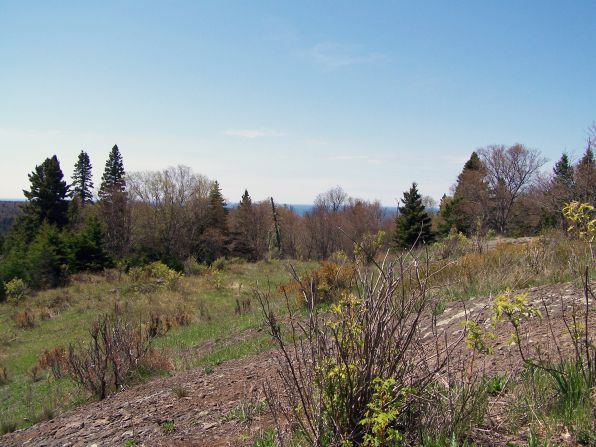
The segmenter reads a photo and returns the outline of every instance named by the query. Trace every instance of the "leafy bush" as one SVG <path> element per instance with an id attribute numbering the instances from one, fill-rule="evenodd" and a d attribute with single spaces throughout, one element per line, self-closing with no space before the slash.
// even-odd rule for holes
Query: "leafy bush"
<path id="1" fill-rule="evenodd" d="M 145 266 L 139 267 L 132 267 L 129 271 L 129 277 L 134 282 L 138 282 L 150 280 L 154 280 L 156 284 L 160 284 L 173 289 L 177 287 L 182 276 L 182 274 L 170 268 L 159 260 Z"/>
<path id="2" fill-rule="evenodd" d="M 458 258 L 474 250 L 474 244 L 462 233 L 456 231 L 453 226 L 446 238 L 439 242 L 435 243 L 432 247 L 436 252 L 440 259 Z"/>
<path id="3" fill-rule="evenodd" d="M 284 428 L 290 426 L 298 429 L 308 445 L 350 446 L 357 445 L 399 445 L 403 442 L 420 442 L 421 416 L 415 404 L 443 366 L 450 351 L 439 354 L 431 364 L 416 356 L 423 348 L 419 325 L 423 314 L 432 312 L 432 301 L 427 292 L 428 273 L 416 259 L 408 263 L 402 259 L 355 274 L 354 270 L 344 277 L 340 266 L 324 262 L 319 269 L 307 275 L 309 282 L 294 273 L 294 279 L 307 304 L 307 315 L 294 312 L 289 304 L 283 326 L 272 310 L 267 295 L 257 293 L 271 334 L 278 346 L 283 389 L 278 393 L 268 389 L 268 400 L 277 420 L 284 419 L 288 425 L 278 424 L 279 436 L 290 442 Z M 322 294 L 331 292 L 334 300 L 328 311 L 316 305 Z M 406 289 L 401 286 L 406 281 L 412 284 L 417 277 L 419 287 Z M 345 278 L 346 282 L 335 282 L 338 276 Z"/>
<path id="4" fill-rule="evenodd" d="M 9 303 L 16 304 L 22 300 L 25 296 L 26 290 L 26 285 L 24 281 L 20 278 L 13 278 L 5 284 L 5 294 L 6 298 Z"/>

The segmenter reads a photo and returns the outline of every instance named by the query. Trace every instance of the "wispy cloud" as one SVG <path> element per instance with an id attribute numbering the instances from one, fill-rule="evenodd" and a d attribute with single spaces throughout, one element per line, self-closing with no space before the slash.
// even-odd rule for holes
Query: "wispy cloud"
<path id="1" fill-rule="evenodd" d="M 323 42 L 315 45 L 302 53 L 305 58 L 329 71 L 359 64 L 364 64 L 382 62 L 387 61 L 387 56 L 379 52 L 369 52 L 359 45 L 346 45 L 328 42 Z"/>
<path id="2" fill-rule="evenodd" d="M 229 129 L 224 132 L 225 135 L 236 137 L 252 139 L 256 138 L 265 137 L 275 137 L 284 136 L 285 133 L 270 129 Z"/>

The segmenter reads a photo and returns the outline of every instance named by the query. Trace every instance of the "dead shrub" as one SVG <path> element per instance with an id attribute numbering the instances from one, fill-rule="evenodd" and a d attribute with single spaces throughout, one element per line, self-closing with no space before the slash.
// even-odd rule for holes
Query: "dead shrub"
<path id="1" fill-rule="evenodd" d="M 37 366 L 40 370 L 50 369 L 54 377 L 59 378 L 64 377 L 66 370 L 68 366 L 67 361 L 67 351 L 62 347 L 57 347 L 50 351 L 46 350 L 38 357 Z"/>
<path id="2" fill-rule="evenodd" d="M 175 366 L 170 358 L 169 358 L 161 352 L 156 350 L 149 350 L 148 354 L 147 354 L 142 363 L 142 368 L 149 371 L 153 371 L 172 372 L 175 370 Z"/>
<path id="3" fill-rule="evenodd" d="M 248 297 L 241 300 L 237 298 L 236 300 L 235 313 L 237 315 L 241 315 L 250 312 L 251 308 L 251 299 Z"/>
<path id="4" fill-rule="evenodd" d="M 34 313 L 29 310 L 26 310 L 18 312 L 14 315 L 14 320 L 17 327 L 24 329 L 30 329 L 35 327 L 35 317 Z"/>
<path id="5" fill-rule="evenodd" d="M 160 335 L 164 335 L 173 328 L 180 326 L 186 326 L 192 323 L 193 319 L 193 314 L 183 306 L 177 306 L 172 313 L 169 312 L 153 311 L 150 315 L 148 323 L 146 325 L 149 336 L 154 337 Z"/>
<path id="6" fill-rule="evenodd" d="M 38 309 L 37 313 L 40 320 L 45 321 L 49 320 L 52 318 L 52 314 L 49 308 L 45 306 L 40 306 Z"/>
<path id="7" fill-rule="evenodd" d="M 6 385 L 9 381 L 7 370 L 5 367 L 0 366 L 0 386 Z"/>
<path id="8" fill-rule="evenodd" d="M 81 385 L 99 399 L 104 399 L 111 391 L 119 389 L 133 380 L 136 372 L 142 366 L 150 351 L 151 335 L 139 325 L 134 325 L 117 313 L 113 313 L 97 320 L 92 326 L 89 339 L 76 345 L 69 345 L 65 360 L 67 367 L 64 373 L 69 377 Z"/>

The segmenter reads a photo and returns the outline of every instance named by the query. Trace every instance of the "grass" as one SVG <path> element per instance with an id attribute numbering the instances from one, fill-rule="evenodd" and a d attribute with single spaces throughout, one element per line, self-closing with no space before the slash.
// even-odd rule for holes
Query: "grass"
<path id="1" fill-rule="evenodd" d="M 284 261 L 252 263 L 226 263 L 223 269 L 196 276 L 183 277 L 176 287 L 168 288 L 147 280 L 136 282 L 114 272 L 99 275 L 87 274 L 76 275 L 68 287 L 45 291 L 29 296 L 16 305 L 0 303 L 0 372 L 6 367 L 6 381 L 0 373 L 0 434 L 28 426 L 85 402 L 88 396 L 70 380 L 51 378 L 46 370 L 39 373 L 40 380 L 33 381 L 31 372 L 40 354 L 48 350 L 84 339 L 92 322 L 118 305 L 133 319 L 144 322 L 152 314 L 167 315 L 186 314 L 190 315 L 190 324 L 178 325 L 155 340 L 154 347 L 171 360 L 175 370 L 202 367 L 207 374 L 222 362 L 255 354 L 270 349 L 272 344 L 262 325 L 262 316 L 256 300 L 252 298 L 252 287 L 274 290 L 289 280 Z M 449 301 L 497 293 L 509 287 L 518 288 L 575 280 L 579 277 L 569 266 L 572 261 L 580 266 L 584 264 L 586 254 L 582 247 L 562 236 L 554 235 L 521 245 L 498 245 L 495 250 L 480 254 L 468 252 L 448 265 L 449 261 L 432 258 L 433 270 L 446 266 L 435 278 L 436 284 L 448 284 L 440 290 L 443 300 L 437 304 L 434 313 L 440 315 Z M 568 399 L 559 399 L 567 394 L 552 376 L 539 371 L 526 371 L 519 377 L 508 380 L 499 376 L 485 378 L 486 392 L 492 396 L 507 393 L 515 396 L 509 407 L 511 429 L 527 425 L 534 430 L 544 426 L 551 427 L 553 432 L 562 424 L 587 445 L 596 445 L 591 424 L 593 404 L 582 397 L 578 400 L 578 382 L 569 383 Z M 13 318 L 16 314 L 27 310 L 35 315 L 35 327 L 19 327 Z M 265 432 L 262 438 L 255 440 L 255 446 L 275 445 L 273 432 Z M 299 273 L 315 268 L 319 264 L 293 261 Z M 451 438 L 427 441 L 429 446 L 453 445 Z M 252 300 L 250 306 L 237 313 L 237 302 Z M 283 303 L 273 301 L 274 311 L 283 313 Z M 173 394 L 181 398 L 186 390 L 172 389 Z M 540 439 L 549 439 L 549 435 L 541 428 Z M 242 418 L 241 414 L 229 414 L 231 418 Z M 586 396 L 586 392 L 583 388 L 579 395 Z"/>
<path id="2" fill-rule="evenodd" d="M 257 353 L 270 348 L 268 337 L 261 331 L 262 321 L 257 303 L 253 302 L 250 310 L 239 315 L 235 313 L 236 299 L 248 299 L 252 297 L 252 288 L 257 286 L 274 290 L 282 283 L 288 281 L 285 261 L 250 263 L 229 264 L 225 270 L 216 272 L 217 282 L 209 275 L 184 277 L 178 286 L 172 290 L 149 282 L 137 284 L 112 272 L 104 275 L 83 274 L 75 276 L 68 287 L 40 292 L 26 298 L 19 305 L 0 304 L 0 366 L 6 368 L 8 379 L 6 384 L 0 386 L 0 422 L 15 423 L 17 428 L 26 427 L 52 414 L 72 408 L 85 401 L 88 396 L 68 379 L 55 380 L 45 370 L 39 374 L 40 380 L 32 382 L 31 371 L 41 354 L 46 350 L 76 342 L 85 338 L 94 319 L 118 305 L 132 318 L 144 322 L 151 313 L 166 314 L 176 312 L 190 312 L 193 321 L 188 325 L 175 327 L 165 335 L 156 339 L 154 346 L 172 360 L 176 370 L 201 366 L 208 369 L 225 361 Z M 50 312 L 51 319 L 36 318 L 35 328 L 18 328 L 13 320 L 13 314 L 28 309 L 36 313 Z M 311 269 L 315 264 L 294 262 L 299 270 Z"/>
<path id="3" fill-rule="evenodd" d="M 175 425 L 174 421 L 165 421 L 162 425 L 162 429 L 165 434 L 169 434 L 170 433 L 174 430 L 175 426 Z"/>

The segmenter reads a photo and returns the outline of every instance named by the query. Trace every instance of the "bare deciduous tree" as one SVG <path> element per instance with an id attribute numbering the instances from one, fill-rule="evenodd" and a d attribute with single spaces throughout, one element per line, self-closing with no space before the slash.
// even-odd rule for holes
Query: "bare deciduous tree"
<path id="1" fill-rule="evenodd" d="M 537 150 L 529 149 L 519 143 L 509 147 L 498 145 L 489 146 L 478 151 L 486 172 L 486 180 L 490 189 L 491 207 L 491 219 L 499 232 L 505 233 L 510 219 L 511 212 L 517 200 L 533 183 L 540 169 L 547 162 Z"/>

